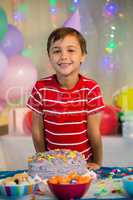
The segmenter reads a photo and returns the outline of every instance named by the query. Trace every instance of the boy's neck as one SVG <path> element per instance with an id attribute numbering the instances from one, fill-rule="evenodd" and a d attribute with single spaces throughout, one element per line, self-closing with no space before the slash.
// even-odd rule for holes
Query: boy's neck
<path id="1" fill-rule="evenodd" d="M 67 89 L 71 89 L 76 85 L 79 80 L 79 74 L 74 75 L 70 76 L 65 76 L 61 77 L 57 75 L 59 74 L 56 74 L 58 82 L 59 82 L 61 88 Z"/>

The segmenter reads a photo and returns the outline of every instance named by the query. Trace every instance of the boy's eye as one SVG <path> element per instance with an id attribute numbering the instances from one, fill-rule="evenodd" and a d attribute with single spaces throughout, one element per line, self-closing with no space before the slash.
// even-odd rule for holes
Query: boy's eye
<path id="1" fill-rule="evenodd" d="M 58 50 L 54 50 L 53 53 L 56 54 L 60 53 L 62 51 Z"/>
<path id="2" fill-rule="evenodd" d="M 68 52 L 75 52 L 75 50 L 73 49 L 68 49 Z"/>

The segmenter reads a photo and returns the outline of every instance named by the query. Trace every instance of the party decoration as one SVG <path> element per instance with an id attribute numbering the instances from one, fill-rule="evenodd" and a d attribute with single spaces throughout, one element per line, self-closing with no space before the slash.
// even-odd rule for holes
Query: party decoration
<path id="1" fill-rule="evenodd" d="M 28 111 L 27 113 L 26 111 L 23 121 L 23 127 L 25 134 L 30 135 L 31 135 L 32 131 L 32 111 Z"/>
<path id="2" fill-rule="evenodd" d="M 19 53 L 23 50 L 24 46 L 24 39 L 22 33 L 13 25 L 9 24 L 8 26 L 8 30 L 6 34 L 5 35 L 4 39 L 1 41 L 0 45 L 0 49 L 9 57 L 13 56 Z"/>
<path id="3" fill-rule="evenodd" d="M 14 20 L 18 22 L 24 21 L 26 18 L 25 14 L 17 10 L 17 11 L 14 12 L 13 15 Z"/>
<path id="4" fill-rule="evenodd" d="M 0 94 L 0 98 L 6 100 L 7 104 L 11 104 L 11 101 L 17 100 L 24 96 L 24 95 L 28 94 L 29 90 L 33 87 L 33 85 L 37 79 L 37 71 L 35 67 L 33 65 L 30 59 L 26 58 L 22 56 L 15 56 L 9 59 L 9 66 L 6 75 L 2 81 L 1 80 Z"/>
<path id="5" fill-rule="evenodd" d="M 0 39 L 1 41 L 4 37 L 6 32 L 7 32 L 8 28 L 8 23 L 6 14 L 4 10 L 2 10 L 4 9 L 0 7 Z"/>
<path id="6" fill-rule="evenodd" d="M 55 16 L 57 11 L 57 0 L 49 0 L 50 8 L 51 15 L 53 15 Z M 54 16 L 52 16 L 52 17 L 53 17 Z"/>
<path id="7" fill-rule="evenodd" d="M 79 3 L 79 0 L 74 0 L 72 1 L 76 4 Z"/>
<path id="8" fill-rule="evenodd" d="M 24 48 L 23 51 L 21 53 L 22 56 L 32 58 L 33 54 L 34 53 L 32 48 L 30 46 L 28 49 L 28 46 L 25 50 Z"/>
<path id="9" fill-rule="evenodd" d="M 103 111 L 100 127 L 101 133 L 103 135 L 115 135 L 117 134 L 118 126 L 118 118 L 117 109 L 113 106 L 110 105 L 106 105 L 104 109 L 104 113 Z"/>
<path id="10" fill-rule="evenodd" d="M 14 20 L 18 22 L 24 21 L 25 20 L 28 13 L 28 5 L 23 3 L 22 4 L 21 3 L 15 11 L 14 10 L 13 16 Z"/>
<path id="11" fill-rule="evenodd" d="M 4 77 L 6 70 L 8 66 L 8 60 L 4 53 L 1 51 L 0 52 L 0 80 Z"/>
<path id="12" fill-rule="evenodd" d="M 76 10 L 79 6 L 80 1 L 78 0 L 73 0 L 69 8 L 70 12 L 75 12 Z"/>
<path id="13" fill-rule="evenodd" d="M 105 8 L 105 13 L 109 16 L 113 16 L 117 14 L 118 10 L 119 9 L 118 4 L 117 4 L 114 2 L 107 2 L 105 5 L 104 10 Z"/>
<path id="14" fill-rule="evenodd" d="M 123 87 L 122 89 L 116 92 L 117 93 L 113 95 L 114 97 L 113 96 L 114 102 L 114 104 L 119 107 L 124 111 L 133 111 L 133 87 L 125 87 L 125 88 Z"/>
<path id="15" fill-rule="evenodd" d="M 6 101 L 1 99 L 0 100 L 0 113 L 3 111 L 6 105 Z"/>
<path id="16" fill-rule="evenodd" d="M 51 21 L 54 28 L 57 28 L 57 24 L 56 26 L 57 20 L 57 10 L 58 12 L 57 5 L 57 0 L 49 0 L 49 8 L 51 17 Z"/>
<path id="17" fill-rule="evenodd" d="M 103 58 L 101 64 L 102 67 L 104 71 L 113 71 L 119 68 L 120 66 L 120 62 L 121 58 L 120 57 L 121 47 L 125 38 L 123 38 L 123 34 L 125 29 L 124 20 L 124 15 L 122 12 L 122 8 L 120 3 L 118 1 L 117 3 L 114 1 L 106 0 L 105 4 L 103 6 L 103 11 L 102 15 L 103 19 L 103 40 L 101 37 L 101 43 L 103 47 Z M 116 22 L 119 21 L 119 23 Z"/>
<path id="18" fill-rule="evenodd" d="M 79 31 L 81 30 L 80 17 L 79 10 L 77 9 L 66 22 L 65 22 L 63 26 L 66 27 L 71 27 Z"/>
<path id="19" fill-rule="evenodd" d="M 56 6 L 57 2 L 57 0 L 49 0 L 50 6 L 54 6 L 52 7 Z"/>

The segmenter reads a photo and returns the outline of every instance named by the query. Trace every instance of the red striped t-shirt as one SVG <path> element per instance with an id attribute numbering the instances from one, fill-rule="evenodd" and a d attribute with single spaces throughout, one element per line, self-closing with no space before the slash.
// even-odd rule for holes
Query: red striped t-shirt
<path id="1" fill-rule="evenodd" d="M 103 99 L 99 85 L 93 80 L 85 77 L 79 74 L 79 80 L 77 84 L 71 89 L 65 89 L 61 88 L 55 74 L 46 78 L 37 81 L 32 91 L 27 103 L 27 106 L 34 111 L 43 115 L 44 125 L 45 123 L 44 130 L 44 137 L 47 144 L 47 150 L 55 149 L 58 148 L 62 148 L 80 151 L 80 152 L 84 154 L 87 161 L 91 157 L 92 153 L 88 135 L 87 130 L 87 119 L 88 115 L 102 111 L 104 107 Z"/>

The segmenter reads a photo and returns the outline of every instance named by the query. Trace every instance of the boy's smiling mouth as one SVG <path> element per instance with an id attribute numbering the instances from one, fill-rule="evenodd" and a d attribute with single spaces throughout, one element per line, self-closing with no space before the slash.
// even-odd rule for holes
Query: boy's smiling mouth
<path id="1" fill-rule="evenodd" d="M 71 65 L 73 63 L 62 63 L 58 64 L 61 68 L 65 68 Z"/>

